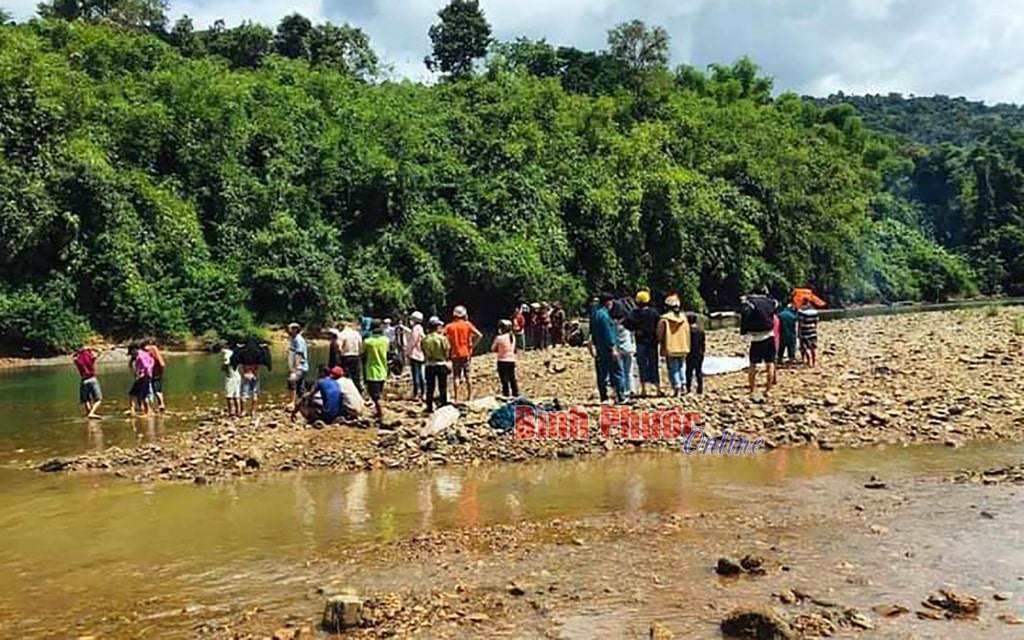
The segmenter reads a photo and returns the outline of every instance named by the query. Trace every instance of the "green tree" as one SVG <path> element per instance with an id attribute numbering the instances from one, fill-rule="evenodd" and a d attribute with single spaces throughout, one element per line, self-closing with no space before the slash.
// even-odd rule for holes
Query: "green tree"
<path id="1" fill-rule="evenodd" d="M 273 43 L 275 52 L 283 56 L 294 59 L 310 59 L 310 41 L 313 30 L 313 25 L 309 19 L 296 12 L 283 18 L 278 25 L 274 37 Z"/>
<path id="2" fill-rule="evenodd" d="M 187 15 L 182 15 L 175 23 L 168 35 L 168 42 L 179 50 L 185 56 L 193 57 L 201 55 L 204 51 L 201 40 L 197 35 L 195 31 L 192 19 Z"/>
<path id="3" fill-rule="evenodd" d="M 209 53 L 222 56 L 228 60 L 233 67 L 244 68 L 255 68 L 261 65 L 265 57 L 271 53 L 273 45 L 273 34 L 267 27 L 247 21 L 232 29 L 215 28 L 208 33 L 205 42 L 205 48 Z"/>
<path id="4" fill-rule="evenodd" d="M 430 71 L 440 71 L 455 79 L 463 78 L 471 74 L 476 60 L 485 56 L 491 41 L 491 28 L 477 0 L 450 0 L 448 4 L 438 12 L 440 22 L 430 26 L 429 33 L 432 44 L 432 55 L 427 57 L 424 62 Z"/>
<path id="5" fill-rule="evenodd" d="M 128 27 L 161 30 L 166 23 L 167 0 L 53 0 L 38 5 L 39 15 L 45 18 L 63 19 L 69 21 L 80 19 L 95 23 L 109 23 Z"/>
<path id="6" fill-rule="evenodd" d="M 634 20 L 627 23 L 622 23 L 608 31 L 608 41 L 609 51 L 613 57 L 623 63 L 634 77 L 641 79 L 652 71 L 665 69 L 669 60 L 670 36 L 663 27 L 657 26 L 648 28 L 642 20 Z"/>
<path id="7" fill-rule="evenodd" d="M 313 64 L 334 69 L 361 79 L 368 79 L 380 74 L 380 62 L 370 43 L 369 36 L 360 29 L 347 24 L 335 25 L 328 22 L 316 26 L 310 37 L 310 58 Z"/>

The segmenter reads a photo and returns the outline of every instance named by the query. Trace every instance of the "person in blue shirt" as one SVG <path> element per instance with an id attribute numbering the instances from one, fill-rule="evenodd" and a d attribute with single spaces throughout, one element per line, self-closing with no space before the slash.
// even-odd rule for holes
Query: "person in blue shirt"
<path id="1" fill-rule="evenodd" d="M 291 323 L 288 328 L 290 338 L 288 346 L 288 362 L 289 366 L 288 389 L 292 392 L 291 409 L 295 409 L 299 397 L 307 391 L 306 376 L 309 368 L 308 347 L 305 339 L 302 335 L 302 327 L 297 323 Z"/>
<path id="2" fill-rule="evenodd" d="M 610 383 L 614 390 L 617 403 L 624 405 L 626 392 L 619 352 L 617 347 L 615 325 L 610 312 L 615 298 L 610 294 L 601 294 L 590 318 L 590 334 L 589 349 L 595 362 L 599 395 L 602 403 L 609 401 L 607 387 Z"/>
<path id="3" fill-rule="evenodd" d="M 321 367 L 319 373 L 317 381 L 311 390 L 300 398 L 294 412 L 300 412 L 310 424 L 319 420 L 329 424 L 344 414 L 344 408 L 342 388 L 338 380 L 332 378 L 329 371 L 326 367 Z"/>

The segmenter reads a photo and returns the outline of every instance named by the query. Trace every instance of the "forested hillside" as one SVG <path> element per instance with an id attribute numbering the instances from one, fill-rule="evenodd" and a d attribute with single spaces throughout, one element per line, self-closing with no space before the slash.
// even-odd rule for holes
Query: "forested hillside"
<path id="1" fill-rule="evenodd" d="M 96 3 L 69 0 L 43 8 L 44 18 L 0 28 L 0 333 L 6 343 L 63 351 L 90 332 L 175 338 L 206 333 L 241 335 L 255 324 L 295 318 L 316 324 L 354 312 L 443 311 L 460 301 L 486 320 L 518 302 L 559 298 L 574 306 L 597 290 L 680 292 L 691 308 L 732 308 L 740 294 L 762 282 L 778 290 L 811 281 L 832 300 L 935 299 L 979 293 L 1019 293 L 1024 287 L 1024 231 L 1020 221 L 1024 152 L 1019 131 L 1006 127 L 968 147 L 916 145 L 867 128 L 850 105 L 824 107 L 790 94 L 772 97 L 772 83 L 749 59 L 701 70 L 669 66 L 667 32 L 635 22 L 611 29 L 607 50 L 592 52 L 531 41 L 495 42 L 475 1 L 454 0 L 424 32 L 435 45 L 427 64 L 445 76 L 434 85 L 387 79 L 366 35 L 350 25 L 316 25 L 292 15 L 274 29 L 252 24 L 195 31 L 186 19 L 170 27 L 152 2 Z"/>
<path id="2" fill-rule="evenodd" d="M 976 144 L 1006 129 L 1024 126 L 1024 108 L 1009 104 L 990 105 L 960 97 L 937 96 L 927 97 L 905 97 L 899 94 L 854 96 L 838 93 L 825 98 L 806 98 L 824 107 L 846 104 L 853 106 L 866 125 L 875 130 L 896 135 L 921 144 L 951 143 L 960 146 Z"/>

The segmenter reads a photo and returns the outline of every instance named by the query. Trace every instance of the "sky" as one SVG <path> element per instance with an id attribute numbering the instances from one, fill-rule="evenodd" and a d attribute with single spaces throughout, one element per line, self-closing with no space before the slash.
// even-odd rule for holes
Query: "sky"
<path id="1" fill-rule="evenodd" d="M 990 102 L 1024 102 L 1024 0 L 480 0 L 497 38 L 509 41 L 521 36 L 586 49 L 602 49 L 610 26 L 635 18 L 667 28 L 672 40 L 672 63 L 703 67 L 712 62 L 731 62 L 746 53 L 775 79 L 776 90 L 824 96 L 840 90 L 849 94 L 898 92 L 908 95 L 945 94 Z M 391 64 L 396 75 L 417 79 L 428 77 L 422 62 L 429 49 L 428 29 L 445 0 L 170 0 L 170 21 L 189 14 L 199 29 L 222 17 L 230 27 L 247 19 L 273 26 L 285 15 L 297 11 L 316 21 L 348 22 L 367 31 L 381 59 Z M 37 0 L 0 0 L 0 4 L 20 19 L 33 15 Z"/>

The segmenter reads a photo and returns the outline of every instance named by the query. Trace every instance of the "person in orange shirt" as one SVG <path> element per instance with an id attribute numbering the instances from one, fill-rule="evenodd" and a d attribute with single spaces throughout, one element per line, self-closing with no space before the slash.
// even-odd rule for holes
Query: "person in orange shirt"
<path id="1" fill-rule="evenodd" d="M 816 295 L 812 287 L 806 287 L 804 288 L 795 288 L 792 297 L 792 302 L 797 310 L 803 309 L 805 304 L 808 302 L 818 309 L 826 307 L 827 303 Z"/>
<path id="2" fill-rule="evenodd" d="M 470 365 L 473 352 L 477 342 L 483 335 L 467 318 L 467 311 L 464 306 L 460 305 L 453 310 L 454 321 L 445 328 L 445 334 L 449 342 L 453 377 L 453 402 L 459 402 L 459 395 L 460 379 L 464 379 L 466 387 L 466 401 L 472 400 L 473 394 L 470 376 Z"/>

